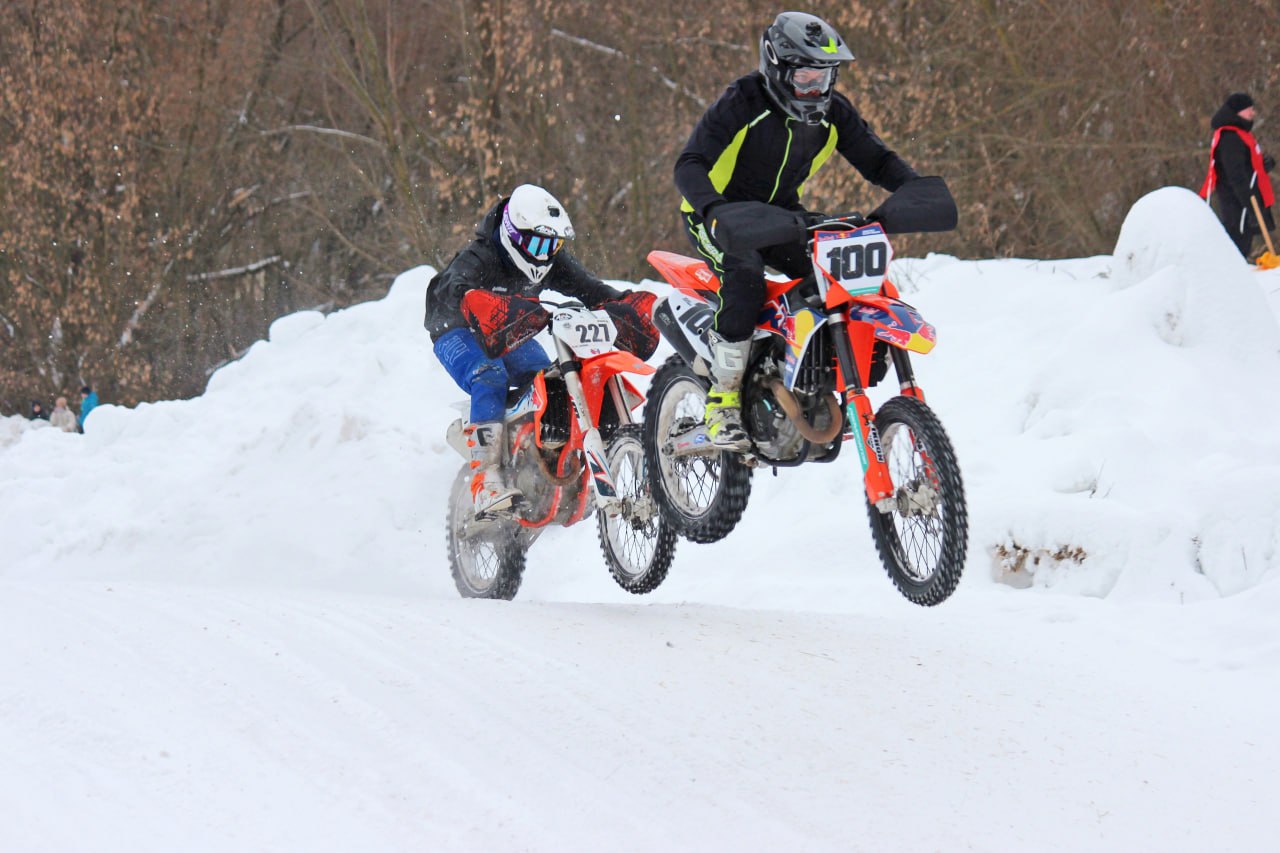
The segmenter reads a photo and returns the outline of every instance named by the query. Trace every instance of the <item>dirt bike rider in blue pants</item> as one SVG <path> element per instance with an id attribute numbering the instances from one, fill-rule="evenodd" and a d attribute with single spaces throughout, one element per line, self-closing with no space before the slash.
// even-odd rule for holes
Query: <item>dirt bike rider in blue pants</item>
<path id="1" fill-rule="evenodd" d="M 632 296 L 610 286 L 588 272 L 563 245 L 576 236 L 568 214 L 558 200 L 542 187 L 523 183 L 491 209 L 477 227 L 474 238 L 431 280 L 426 293 L 425 327 L 431 335 L 436 356 L 459 387 L 471 395 L 469 443 L 474 471 L 472 494 L 477 515 L 507 512 L 521 492 L 504 481 L 501 468 L 506 398 L 509 386 L 522 384 L 551 363 L 547 353 L 537 341 L 531 339 L 498 357 L 491 357 L 473 330 L 478 323 L 498 337 L 508 333 L 517 337 L 507 324 L 507 306 L 518 300 L 536 300 L 540 290 L 550 289 L 579 300 L 589 307 Z M 463 307 L 464 296 L 475 290 L 487 291 L 499 298 L 486 301 L 486 316 L 478 317 Z"/>
<path id="2" fill-rule="evenodd" d="M 793 277 L 805 276 L 811 269 L 804 241 L 745 251 L 729 251 L 716 240 L 717 207 L 727 202 L 757 201 L 801 212 L 800 196 L 806 181 L 837 151 L 870 182 L 893 192 L 918 174 L 878 138 L 844 95 L 833 90 L 840 64 L 855 58 L 833 27 L 813 15 L 785 11 L 761 35 L 759 70 L 738 78 L 701 117 L 676 163 L 674 180 L 683 197 L 681 220 L 695 249 L 721 279 L 721 302 L 708 336 L 713 358 L 705 419 L 712 444 L 724 450 L 745 451 L 751 443 L 741 421 L 740 391 L 757 317 L 765 299 L 765 264 Z"/>

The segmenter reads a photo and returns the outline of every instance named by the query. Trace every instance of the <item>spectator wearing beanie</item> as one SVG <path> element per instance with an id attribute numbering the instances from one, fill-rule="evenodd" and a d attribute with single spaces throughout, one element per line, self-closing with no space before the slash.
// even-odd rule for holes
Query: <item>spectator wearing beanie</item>
<path id="1" fill-rule="evenodd" d="M 50 417 L 50 424 L 65 432 L 78 432 L 78 424 L 75 414 L 69 409 L 66 397 L 59 396 L 56 400 L 54 409 Z"/>
<path id="2" fill-rule="evenodd" d="M 1213 194 L 1219 217 L 1232 240 L 1246 260 L 1250 257 L 1253 241 L 1263 228 L 1275 228 L 1270 208 L 1274 201 L 1273 188 L 1268 174 L 1274 166 L 1274 158 L 1264 155 L 1252 132 L 1257 112 L 1253 99 L 1247 93 L 1231 93 L 1210 121 L 1214 132 L 1208 173 L 1200 193 L 1207 201 Z M 1259 222 L 1250 197 L 1256 199 L 1263 215 L 1263 223 Z"/>

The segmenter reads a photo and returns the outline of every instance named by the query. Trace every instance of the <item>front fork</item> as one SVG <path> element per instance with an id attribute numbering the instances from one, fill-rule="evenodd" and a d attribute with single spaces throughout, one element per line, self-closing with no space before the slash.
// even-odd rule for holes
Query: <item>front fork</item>
<path id="1" fill-rule="evenodd" d="M 620 512 L 621 506 L 612 475 L 607 464 L 604 444 L 598 428 L 591 419 L 590 412 L 582 382 L 579 364 L 570 352 L 561 352 L 561 369 L 579 431 L 582 436 L 582 447 L 586 463 L 591 475 L 596 506 L 606 514 L 614 515 Z M 557 338 L 555 342 L 558 348 L 568 349 Z M 616 385 L 616 376 L 609 379 L 610 385 Z"/>
<path id="2" fill-rule="evenodd" d="M 868 501 L 883 512 L 891 510 L 894 504 L 894 485 L 884 456 L 879 434 L 875 424 L 875 415 L 858 371 L 849 335 L 847 311 L 838 311 L 828 316 L 840 371 L 845 383 L 846 416 L 853 430 L 859 458 L 864 474 L 864 484 Z M 915 387 L 908 361 L 903 372 L 899 378 Z M 894 349 L 895 366 L 899 368 L 898 350 Z"/>

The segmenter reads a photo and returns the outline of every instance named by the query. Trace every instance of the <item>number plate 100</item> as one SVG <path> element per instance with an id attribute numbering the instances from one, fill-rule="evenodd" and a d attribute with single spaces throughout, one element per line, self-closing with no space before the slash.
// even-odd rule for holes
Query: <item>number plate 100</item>
<path id="1" fill-rule="evenodd" d="M 812 262 L 825 292 L 827 282 L 834 282 L 853 295 L 874 293 L 880 290 L 893 254 L 892 248 L 881 226 L 873 223 L 853 231 L 818 232 L 814 237 Z"/>

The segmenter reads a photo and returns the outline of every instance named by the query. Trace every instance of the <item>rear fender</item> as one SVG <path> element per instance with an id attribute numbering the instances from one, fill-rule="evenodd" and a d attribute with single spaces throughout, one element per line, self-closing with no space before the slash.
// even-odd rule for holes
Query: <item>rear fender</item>
<path id="1" fill-rule="evenodd" d="M 668 251 L 654 250 L 646 256 L 650 264 L 656 268 L 665 279 L 677 289 L 691 296 L 704 299 L 710 294 L 718 294 L 720 287 L 720 280 L 704 261 Z"/>

